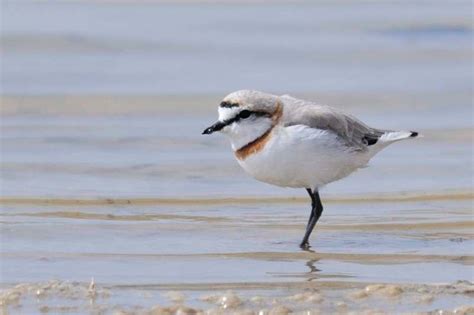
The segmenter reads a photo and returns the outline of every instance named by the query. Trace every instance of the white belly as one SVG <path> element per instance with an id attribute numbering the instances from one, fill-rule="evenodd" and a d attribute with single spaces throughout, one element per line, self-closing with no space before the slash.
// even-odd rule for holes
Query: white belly
<path id="1" fill-rule="evenodd" d="M 324 130 L 320 130 L 300 125 L 286 127 L 275 127 L 270 139 L 262 150 L 249 156 L 243 160 L 237 160 L 243 169 L 258 180 L 278 186 L 288 187 L 319 188 L 326 184 L 347 176 L 357 169 L 366 165 L 370 157 L 368 153 L 350 151 L 338 140 L 336 135 Z"/>

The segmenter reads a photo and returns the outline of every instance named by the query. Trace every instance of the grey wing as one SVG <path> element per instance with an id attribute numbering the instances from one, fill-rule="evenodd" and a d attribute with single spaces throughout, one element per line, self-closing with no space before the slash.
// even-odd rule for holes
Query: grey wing
<path id="1" fill-rule="evenodd" d="M 297 99 L 287 95 L 285 95 L 280 97 L 284 104 L 285 110 L 283 121 L 284 125 L 288 126 L 302 124 L 314 128 L 331 131 L 337 134 L 344 143 L 356 150 L 366 150 L 368 146 L 375 144 L 381 135 L 388 131 L 369 127 L 359 120 L 338 110 L 331 107 Z"/>

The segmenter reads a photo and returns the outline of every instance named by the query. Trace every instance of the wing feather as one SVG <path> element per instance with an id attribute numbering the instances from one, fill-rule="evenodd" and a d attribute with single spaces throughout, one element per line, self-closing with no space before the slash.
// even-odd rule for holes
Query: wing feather
<path id="1" fill-rule="evenodd" d="M 331 131 L 338 135 L 340 139 L 350 147 L 356 150 L 366 150 L 369 145 L 375 144 L 382 134 L 388 131 L 369 127 L 365 124 L 356 118 L 332 107 L 294 98 L 288 95 L 283 95 L 280 98 L 286 108 L 283 119 L 284 126 L 299 125 L 305 125 L 314 128 Z"/>

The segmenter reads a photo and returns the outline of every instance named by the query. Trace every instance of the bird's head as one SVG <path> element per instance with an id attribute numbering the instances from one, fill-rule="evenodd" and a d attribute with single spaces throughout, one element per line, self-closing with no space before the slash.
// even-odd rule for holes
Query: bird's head
<path id="1" fill-rule="evenodd" d="M 218 108 L 218 121 L 203 131 L 203 134 L 211 134 L 218 131 L 224 133 L 230 137 L 233 149 L 236 150 L 255 140 L 268 131 L 276 124 L 281 116 L 282 108 L 278 96 L 257 91 L 245 90 L 239 90 L 228 95 L 223 99 Z"/>

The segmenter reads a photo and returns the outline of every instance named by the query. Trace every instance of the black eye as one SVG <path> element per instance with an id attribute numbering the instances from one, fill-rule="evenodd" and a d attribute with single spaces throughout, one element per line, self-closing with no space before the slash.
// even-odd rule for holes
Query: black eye
<path id="1" fill-rule="evenodd" d="M 247 110 L 243 110 L 239 113 L 239 117 L 243 119 L 244 119 L 248 118 L 251 114 L 251 112 Z"/>

